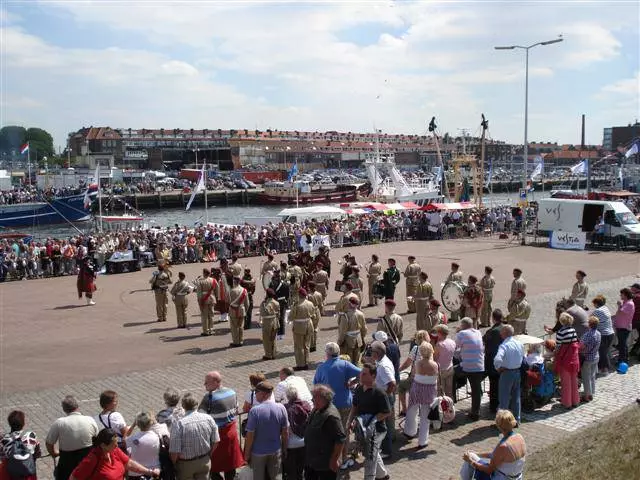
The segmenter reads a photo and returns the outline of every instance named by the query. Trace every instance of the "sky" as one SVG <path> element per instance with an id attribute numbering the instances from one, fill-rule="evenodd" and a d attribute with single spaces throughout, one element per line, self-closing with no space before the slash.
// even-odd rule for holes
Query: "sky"
<path id="1" fill-rule="evenodd" d="M 489 138 L 522 144 L 524 136 L 525 50 L 494 50 L 497 45 L 529 45 L 562 37 L 564 42 L 529 50 L 529 141 L 580 143 L 581 115 L 586 114 L 586 144 L 602 144 L 602 128 L 629 124 L 640 118 L 640 2 L 591 2 L 385 1 L 279 2 L 219 1 L 16 1 L 0 0 L 0 125 L 40 126 L 53 134 L 56 146 L 64 146 L 68 133 L 88 125 L 118 128 L 244 129 L 372 132 L 376 127 L 388 133 L 425 134 L 431 117 L 436 117 L 440 134 L 459 135 L 462 129 L 479 136 L 482 113 L 489 121 Z"/>

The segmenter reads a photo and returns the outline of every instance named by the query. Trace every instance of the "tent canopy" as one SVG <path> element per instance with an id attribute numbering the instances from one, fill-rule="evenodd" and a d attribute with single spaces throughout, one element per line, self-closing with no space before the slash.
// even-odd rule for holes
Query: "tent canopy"
<path id="1" fill-rule="evenodd" d="M 420 210 L 427 211 L 435 211 L 440 210 L 444 211 L 465 210 L 476 208 L 475 204 L 471 202 L 453 202 L 451 203 L 431 203 L 427 205 L 420 208 Z"/>

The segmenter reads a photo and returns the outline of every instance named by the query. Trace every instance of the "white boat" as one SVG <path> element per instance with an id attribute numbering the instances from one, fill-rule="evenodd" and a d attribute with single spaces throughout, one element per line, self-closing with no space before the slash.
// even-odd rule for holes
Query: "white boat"
<path id="1" fill-rule="evenodd" d="M 277 214 L 283 223 L 297 223 L 304 220 L 316 219 L 317 220 L 328 220 L 339 219 L 346 215 L 346 211 L 339 207 L 327 205 L 318 205 L 318 206 L 295 208 L 290 208 L 284 209 Z"/>
<path id="2" fill-rule="evenodd" d="M 136 230 L 144 226 L 144 217 L 140 215 L 125 214 L 121 215 L 96 215 L 95 219 L 99 229 L 106 232 L 111 232 L 131 230 Z"/>

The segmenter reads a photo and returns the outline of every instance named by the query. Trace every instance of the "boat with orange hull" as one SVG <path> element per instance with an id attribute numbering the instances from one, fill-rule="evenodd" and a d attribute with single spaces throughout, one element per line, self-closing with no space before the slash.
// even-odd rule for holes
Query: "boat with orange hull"
<path id="1" fill-rule="evenodd" d="M 296 182 L 269 182 L 265 183 L 263 192 L 258 195 L 258 201 L 263 204 L 276 205 L 312 205 L 328 203 L 340 203 L 357 201 L 358 191 L 357 186 L 351 185 L 313 185 L 309 182 L 300 181 Z"/>

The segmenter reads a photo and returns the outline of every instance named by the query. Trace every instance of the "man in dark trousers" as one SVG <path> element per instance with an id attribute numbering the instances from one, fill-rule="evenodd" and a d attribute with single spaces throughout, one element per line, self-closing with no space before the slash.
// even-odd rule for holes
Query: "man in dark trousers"
<path id="1" fill-rule="evenodd" d="M 276 299 L 280 306 L 280 312 L 278 334 L 278 339 L 282 339 L 285 334 L 285 323 L 284 319 L 286 310 L 290 307 L 288 306 L 289 292 L 289 284 L 281 278 L 281 270 L 275 270 L 273 273 L 273 278 L 270 287 L 274 290 Z"/>
<path id="2" fill-rule="evenodd" d="M 494 363 L 494 359 L 502 340 L 500 332 L 503 325 L 503 312 L 499 309 L 495 309 L 492 313 L 493 325 L 484 333 L 483 340 L 485 347 L 485 371 L 489 378 L 490 391 L 489 392 L 489 406 L 492 413 L 497 412 L 499 401 L 499 381 L 500 375 L 495 368 Z"/>

